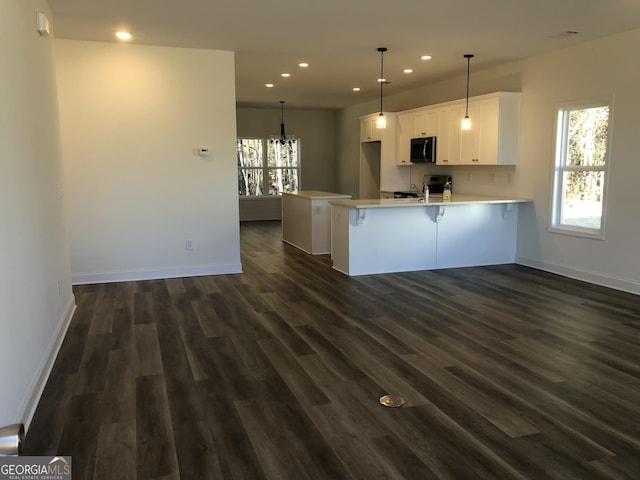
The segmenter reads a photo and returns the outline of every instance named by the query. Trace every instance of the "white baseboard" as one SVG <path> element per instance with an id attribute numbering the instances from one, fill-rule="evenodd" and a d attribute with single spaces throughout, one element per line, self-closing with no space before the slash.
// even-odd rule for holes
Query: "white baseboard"
<path id="1" fill-rule="evenodd" d="M 76 308 L 75 297 L 71 294 L 64 312 L 58 322 L 58 324 L 36 374 L 33 379 L 17 416 L 16 423 L 24 423 L 26 431 L 28 430 L 41 396 L 43 392 L 59 351 Z"/>
<path id="2" fill-rule="evenodd" d="M 225 265 L 187 266 L 181 267 L 172 267 L 135 271 L 127 271 L 72 274 L 72 284 L 75 285 L 101 283 L 109 283 L 129 281 L 135 281 L 200 276 L 230 274 L 242 273 L 242 264 L 227 264 Z"/>
<path id="3" fill-rule="evenodd" d="M 635 294 L 640 295 L 640 282 L 636 280 L 623 278 L 579 268 L 573 266 L 537 260 L 529 258 L 518 256 L 515 261 L 518 264 L 561 275 L 571 278 Z"/>

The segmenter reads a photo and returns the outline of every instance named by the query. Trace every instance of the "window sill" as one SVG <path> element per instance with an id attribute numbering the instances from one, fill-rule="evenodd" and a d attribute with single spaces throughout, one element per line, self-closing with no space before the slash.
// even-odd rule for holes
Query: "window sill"
<path id="1" fill-rule="evenodd" d="M 597 240 L 604 240 L 605 237 L 603 229 L 599 230 L 595 230 L 591 229 L 576 227 L 566 226 L 549 226 L 548 231 L 552 233 L 556 233 L 566 235 L 579 237 L 592 239 Z"/>

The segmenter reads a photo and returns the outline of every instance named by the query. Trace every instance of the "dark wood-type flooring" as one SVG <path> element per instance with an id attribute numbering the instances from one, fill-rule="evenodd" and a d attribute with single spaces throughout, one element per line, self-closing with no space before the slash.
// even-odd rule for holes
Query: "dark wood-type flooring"
<path id="1" fill-rule="evenodd" d="M 74 289 L 78 306 L 28 434 L 25 454 L 73 456 L 74 479 L 315 479 L 640 479 L 640 297 L 514 265 L 367 276 L 350 278 L 332 270 L 328 256 L 310 256 L 281 242 L 279 222 L 255 222 L 241 226 L 243 274 L 80 286 Z M 381 407 L 378 398 L 387 393 L 402 395 L 407 403 L 398 409 Z"/>

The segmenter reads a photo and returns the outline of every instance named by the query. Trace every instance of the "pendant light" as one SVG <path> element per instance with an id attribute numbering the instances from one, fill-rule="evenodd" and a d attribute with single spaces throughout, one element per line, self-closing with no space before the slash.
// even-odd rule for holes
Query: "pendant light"
<path id="1" fill-rule="evenodd" d="M 467 70 L 466 93 L 466 111 L 464 119 L 462 120 L 461 127 L 462 130 L 471 130 L 471 121 L 469 117 L 469 91 L 470 69 L 470 59 L 475 56 L 472 54 L 465 54 L 464 56 L 467 60 Z"/>
<path id="2" fill-rule="evenodd" d="M 383 56 L 385 51 L 388 49 L 384 47 L 380 47 L 376 50 L 380 53 L 380 61 L 381 69 L 380 77 L 378 81 L 380 84 L 380 112 L 378 117 L 376 121 L 376 129 L 386 129 L 386 118 L 383 112 L 383 86 L 385 82 L 383 64 Z"/>

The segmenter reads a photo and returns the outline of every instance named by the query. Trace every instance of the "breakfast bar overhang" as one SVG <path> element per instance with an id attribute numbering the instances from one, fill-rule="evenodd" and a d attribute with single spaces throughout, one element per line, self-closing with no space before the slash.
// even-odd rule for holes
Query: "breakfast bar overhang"
<path id="1" fill-rule="evenodd" d="M 436 201 L 424 202 L 414 199 L 342 200 L 331 202 L 331 254 L 334 269 L 350 276 L 511 263 L 515 260 L 517 232 L 518 205 L 531 200 L 455 194 L 451 201 Z"/>

